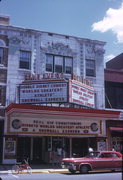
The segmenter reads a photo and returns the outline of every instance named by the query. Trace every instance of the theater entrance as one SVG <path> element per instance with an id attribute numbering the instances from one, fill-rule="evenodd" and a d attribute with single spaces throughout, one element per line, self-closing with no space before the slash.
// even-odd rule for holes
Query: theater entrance
<path id="1" fill-rule="evenodd" d="M 73 138 L 72 141 L 72 156 L 77 157 L 81 157 L 85 156 L 88 152 L 88 138 L 81 138 L 83 139 L 77 138 Z"/>
<path id="2" fill-rule="evenodd" d="M 42 138 L 40 137 L 18 137 L 17 144 L 17 161 L 22 161 L 23 158 L 28 158 L 31 163 L 42 163 Z"/>
<path id="3" fill-rule="evenodd" d="M 30 160 L 31 146 L 31 138 L 29 137 L 18 137 L 17 144 L 17 161 L 22 161 L 23 158 L 29 158 Z"/>
<path id="4" fill-rule="evenodd" d="M 33 144 L 32 148 L 33 146 L 32 159 L 33 164 L 34 163 L 38 163 L 38 164 L 42 163 L 42 138 L 38 137 L 34 137 L 33 140 Z"/>

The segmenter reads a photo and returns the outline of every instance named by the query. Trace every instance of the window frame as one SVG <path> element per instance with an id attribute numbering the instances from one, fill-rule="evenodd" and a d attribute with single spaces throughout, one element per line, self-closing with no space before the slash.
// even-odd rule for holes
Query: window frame
<path id="1" fill-rule="evenodd" d="M 69 56 L 64 56 L 60 55 L 48 54 L 47 52 L 46 57 L 46 68 L 45 68 L 47 72 L 58 73 L 72 74 L 73 72 L 73 57 Z M 62 70 L 60 71 L 56 71 L 56 66 L 55 59 L 58 57 L 62 58 L 62 64 L 61 62 L 62 66 Z M 51 63 L 53 67 L 52 66 L 52 71 L 47 71 L 49 63 L 48 65 L 47 60 L 47 56 L 52 56 L 53 58 L 52 57 L 53 61 L 52 63 Z M 66 64 L 67 58 L 71 59 L 72 63 L 71 61 L 71 68 L 70 73 L 66 72 L 66 69 L 67 65 L 66 67 L 67 62 Z M 60 69 L 60 64 L 59 67 Z"/>
<path id="2" fill-rule="evenodd" d="M 85 67 L 86 71 L 86 76 L 96 77 L 96 61 L 93 59 L 86 59 L 86 69 Z M 88 62 L 89 66 L 90 66 L 93 61 L 93 65 L 94 67 L 89 68 L 87 64 Z M 89 63 L 90 60 L 90 65 Z M 91 72 L 88 71 L 93 71 Z"/>
<path id="3" fill-rule="evenodd" d="M 20 59 L 19 59 L 19 67 L 20 69 L 27 69 L 27 70 L 31 70 L 31 51 L 20 50 Z M 23 56 L 25 52 L 25 56 Z M 23 52 L 23 55 L 22 55 Z M 22 56 L 21 55 L 22 55 Z"/>
<path id="4" fill-rule="evenodd" d="M 63 67 L 64 62 L 63 64 L 64 61 L 64 58 L 61 56 L 54 56 L 54 72 L 57 73 L 63 73 L 64 68 Z M 59 64 L 58 61 L 59 59 L 60 59 Z M 60 58 L 58 59 L 56 58 Z M 56 62 L 57 60 L 57 64 Z"/>
<path id="5" fill-rule="evenodd" d="M 51 72 L 53 72 L 53 67 L 54 65 L 53 60 L 53 56 L 50 54 L 48 54 L 46 55 L 46 71 Z M 48 61 L 47 60 L 50 60 L 48 59 L 47 59 L 48 55 L 50 57 L 51 55 L 52 59 L 52 63 L 47 63 Z M 49 67 L 47 67 L 47 66 L 51 66 L 51 68 Z M 47 70 L 50 69 L 52 70 Z"/>
<path id="6" fill-rule="evenodd" d="M 3 64 L 4 54 L 4 48 L 2 47 L 0 47 L 0 53 L 1 51 L 0 56 L 0 64 Z"/>
<path id="7" fill-rule="evenodd" d="M 69 57 L 65 57 L 64 65 L 65 71 L 64 69 L 65 74 L 71 74 L 73 73 L 73 58 Z M 71 66 L 67 66 L 67 60 L 65 59 L 70 59 L 71 58 L 72 59 Z M 70 73 L 67 72 L 67 68 L 68 68 L 72 69 L 70 71 Z M 68 69 L 68 71 L 69 71 L 69 70 Z"/>

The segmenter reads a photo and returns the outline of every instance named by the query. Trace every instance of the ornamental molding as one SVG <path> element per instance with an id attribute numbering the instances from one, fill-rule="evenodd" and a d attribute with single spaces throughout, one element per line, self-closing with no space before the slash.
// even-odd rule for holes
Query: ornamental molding
<path id="1" fill-rule="evenodd" d="M 20 44 L 21 40 L 17 37 L 16 36 L 12 37 L 9 39 L 10 43 L 14 44 L 18 45 L 16 44 Z"/>
<path id="2" fill-rule="evenodd" d="M 9 39 L 11 41 L 9 42 L 15 45 L 30 45 L 31 41 L 31 39 L 27 37 L 20 37 L 14 36 Z"/>
<path id="3" fill-rule="evenodd" d="M 75 54 L 69 46 L 70 45 L 66 45 L 62 43 L 53 43 L 53 41 L 50 45 L 49 43 L 48 46 L 44 48 L 45 47 L 41 47 L 41 50 L 45 50 L 46 53 L 50 53 L 55 54 L 69 56 L 75 56 Z"/>

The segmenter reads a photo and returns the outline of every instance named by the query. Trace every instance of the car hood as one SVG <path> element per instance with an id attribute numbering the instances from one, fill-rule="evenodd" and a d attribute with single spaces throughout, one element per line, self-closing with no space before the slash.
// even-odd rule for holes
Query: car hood
<path id="1" fill-rule="evenodd" d="M 67 162 L 72 162 L 75 161 L 73 162 L 78 161 L 86 161 L 90 160 L 88 161 L 95 159 L 93 158 L 88 158 L 84 157 L 82 158 L 66 158 L 62 159 L 62 161 Z"/>

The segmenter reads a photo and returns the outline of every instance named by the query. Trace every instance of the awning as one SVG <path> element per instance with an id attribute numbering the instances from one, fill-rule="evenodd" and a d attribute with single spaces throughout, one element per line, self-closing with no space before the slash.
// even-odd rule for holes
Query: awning
<path id="1" fill-rule="evenodd" d="M 112 131 L 118 131 L 123 132 L 123 128 L 119 127 L 110 127 L 109 129 Z"/>

